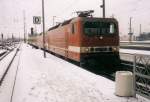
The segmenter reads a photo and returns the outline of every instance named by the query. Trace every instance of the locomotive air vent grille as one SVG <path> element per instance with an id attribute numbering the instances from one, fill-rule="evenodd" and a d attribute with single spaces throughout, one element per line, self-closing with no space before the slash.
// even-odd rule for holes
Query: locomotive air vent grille
<path id="1" fill-rule="evenodd" d="M 91 48 L 94 52 L 110 52 L 111 50 L 111 48 L 109 47 L 97 47 L 93 49 Z"/>

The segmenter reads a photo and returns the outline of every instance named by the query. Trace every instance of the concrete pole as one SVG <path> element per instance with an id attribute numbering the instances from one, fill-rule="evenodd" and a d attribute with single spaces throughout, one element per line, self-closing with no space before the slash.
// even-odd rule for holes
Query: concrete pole
<path id="1" fill-rule="evenodd" d="M 24 25 L 24 42 L 26 42 L 26 20 L 25 11 L 23 9 L 23 13 Z"/>
<path id="2" fill-rule="evenodd" d="M 130 17 L 130 33 L 132 33 L 132 21 L 131 23 L 132 17 Z"/>
<path id="3" fill-rule="evenodd" d="M 140 23 L 140 33 L 139 31 L 140 34 L 139 35 L 143 34 L 142 33 L 142 28 Z"/>
<path id="4" fill-rule="evenodd" d="M 53 16 L 53 27 L 55 24 L 55 17 L 57 16 Z"/>
<path id="5" fill-rule="evenodd" d="M 133 41 L 132 40 L 132 33 L 133 35 L 132 30 L 132 17 L 130 17 L 130 21 L 129 34 L 129 42 Z"/>
<path id="6" fill-rule="evenodd" d="M 43 42 L 44 54 L 44 58 L 46 58 L 45 45 L 45 20 L 44 7 L 44 0 L 42 0 L 42 12 L 43 24 Z"/>
<path id="7" fill-rule="evenodd" d="M 105 18 L 105 0 L 103 0 L 103 4 L 99 6 L 103 9 L 103 18 Z"/>
<path id="8" fill-rule="evenodd" d="M 4 37 L 3 33 L 1 33 L 1 38 L 2 48 L 3 50 L 3 35 Z"/>
<path id="9" fill-rule="evenodd" d="M 103 0 L 103 18 L 105 18 L 105 0 Z"/>

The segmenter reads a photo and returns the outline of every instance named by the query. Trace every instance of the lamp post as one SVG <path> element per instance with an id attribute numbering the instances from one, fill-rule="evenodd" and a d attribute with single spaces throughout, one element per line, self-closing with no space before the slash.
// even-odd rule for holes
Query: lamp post
<path id="1" fill-rule="evenodd" d="M 43 21 L 42 19 L 43 23 L 43 42 L 44 54 L 44 58 L 46 58 L 45 45 L 45 22 L 44 9 L 44 0 L 42 0 L 42 17 Z"/>

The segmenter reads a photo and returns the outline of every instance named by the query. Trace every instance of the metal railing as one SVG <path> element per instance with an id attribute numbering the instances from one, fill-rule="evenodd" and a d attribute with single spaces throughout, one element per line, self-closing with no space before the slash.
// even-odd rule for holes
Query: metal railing
<path id="1" fill-rule="evenodd" d="M 146 55 L 134 55 L 134 63 L 133 61 L 134 66 L 133 71 L 134 77 L 134 81 L 135 95 L 138 94 L 149 99 L 150 99 L 150 56 Z"/>
<path id="2" fill-rule="evenodd" d="M 122 63 L 127 65 L 130 66 L 132 67 L 130 68 L 134 68 L 130 70 L 132 71 L 133 69 L 134 79 L 134 92 L 135 90 L 134 94 L 135 92 L 134 96 L 136 96 L 136 94 L 138 94 L 149 99 L 150 99 L 150 55 L 144 55 L 136 54 L 124 53 L 120 53 L 120 57 L 122 61 L 123 59 L 123 62 Z M 126 62 L 128 63 L 123 63 Z"/>

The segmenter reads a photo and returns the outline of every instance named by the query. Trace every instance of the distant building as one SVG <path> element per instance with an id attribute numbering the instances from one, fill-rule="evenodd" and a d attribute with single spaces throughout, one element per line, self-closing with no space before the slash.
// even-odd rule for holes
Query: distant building
<path id="1" fill-rule="evenodd" d="M 127 35 L 121 35 L 120 37 L 120 41 L 129 41 L 129 35 L 125 34 Z M 134 41 L 136 40 L 136 36 L 134 35 L 133 35 L 131 40 Z"/>
<path id="2" fill-rule="evenodd" d="M 144 32 L 139 36 L 138 35 L 137 40 L 140 41 L 146 40 L 150 40 L 150 32 L 146 33 L 148 32 Z"/>

